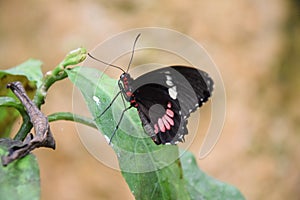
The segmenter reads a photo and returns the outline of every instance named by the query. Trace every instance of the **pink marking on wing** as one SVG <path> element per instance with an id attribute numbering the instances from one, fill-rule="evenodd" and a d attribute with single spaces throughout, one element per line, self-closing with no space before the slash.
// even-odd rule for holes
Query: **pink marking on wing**
<path id="1" fill-rule="evenodd" d="M 167 115 L 164 115 L 164 117 L 168 122 L 172 127 L 174 124 L 174 120 Z"/>
<path id="2" fill-rule="evenodd" d="M 154 129 L 154 131 L 156 135 L 159 131 L 158 126 L 156 123 L 154 126 L 155 131 Z"/>
<path id="3" fill-rule="evenodd" d="M 126 96 L 131 97 L 132 96 L 132 92 L 131 91 L 127 91 L 126 94 Z"/>
<path id="4" fill-rule="evenodd" d="M 171 108 L 171 102 L 168 102 L 167 107 L 170 108 Z"/>
<path id="5" fill-rule="evenodd" d="M 165 127 L 161 118 L 159 118 L 158 121 L 158 125 L 160 129 L 161 132 L 165 132 Z"/>
<path id="6" fill-rule="evenodd" d="M 174 117 L 174 112 L 172 110 L 168 109 L 167 108 L 166 113 L 167 115 L 171 117 Z"/>
<path id="7" fill-rule="evenodd" d="M 167 130 L 170 130 L 171 127 L 167 120 L 165 118 L 166 115 L 165 114 L 162 118 L 162 120 Z"/>

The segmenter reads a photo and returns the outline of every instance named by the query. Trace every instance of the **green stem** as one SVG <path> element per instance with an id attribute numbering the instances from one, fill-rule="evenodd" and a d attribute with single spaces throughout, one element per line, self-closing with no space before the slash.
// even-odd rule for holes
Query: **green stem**
<path id="1" fill-rule="evenodd" d="M 52 71 L 47 72 L 43 79 L 41 86 L 37 89 L 35 95 L 33 99 L 34 104 L 40 109 L 45 102 L 45 98 L 47 93 L 49 89 L 54 83 L 67 77 L 67 73 L 65 71 L 65 67 L 72 65 L 76 65 L 82 62 L 86 57 L 86 49 L 82 48 L 77 49 L 72 51 L 67 54 L 63 61 L 56 66 Z M 23 122 L 19 130 L 14 139 L 23 140 L 28 134 L 32 127 L 29 116 L 25 113 L 21 113 L 23 120 Z M 56 117 L 56 115 L 50 116 L 50 119 L 54 121 L 57 120 L 66 120 L 77 121 L 92 127 L 95 127 L 95 124 L 91 121 L 82 119 L 82 117 L 73 116 L 73 114 L 64 115 L 62 113 Z M 69 116 L 72 115 L 73 117 Z"/>
<path id="2" fill-rule="evenodd" d="M 60 120 L 64 120 L 77 122 L 91 127 L 93 128 L 97 128 L 95 123 L 92 119 L 82 116 L 78 115 L 68 112 L 56 112 L 58 113 L 54 113 L 48 116 L 48 121 L 51 122 Z"/>
<path id="3" fill-rule="evenodd" d="M 22 105 L 18 103 L 12 102 L 7 102 L 7 103 L 2 105 L 2 106 L 11 107 L 15 108 L 21 115 L 23 121 L 21 126 L 14 138 L 16 140 L 21 140 L 25 139 L 25 138 L 27 134 L 31 130 L 32 126 L 30 119 L 26 111 Z"/>
<path id="4" fill-rule="evenodd" d="M 58 73 L 54 74 L 53 72 L 59 68 L 59 66 L 55 68 L 55 70 L 48 72 L 44 78 L 44 80 L 42 84 L 37 90 L 35 95 L 33 101 L 38 108 L 40 109 L 41 105 L 44 104 L 44 101 L 48 90 L 54 83 L 67 77 L 67 73 L 63 70 Z"/>
<path id="5" fill-rule="evenodd" d="M 14 138 L 14 140 L 21 140 L 21 141 L 25 139 L 25 138 L 32 128 L 33 126 L 28 115 L 24 116 L 22 116 L 23 122 L 18 132 Z"/>
<path id="6" fill-rule="evenodd" d="M 67 54 L 63 61 L 56 66 L 52 71 L 47 72 L 43 80 L 43 81 L 42 85 L 38 88 L 34 97 L 33 101 L 38 108 L 40 108 L 43 103 L 44 105 L 44 102 L 48 89 L 56 82 L 65 78 L 67 78 L 67 73 L 64 71 L 67 66 L 79 64 L 81 62 L 86 58 L 86 49 L 82 48 L 78 48 L 78 49 L 72 51 Z"/>

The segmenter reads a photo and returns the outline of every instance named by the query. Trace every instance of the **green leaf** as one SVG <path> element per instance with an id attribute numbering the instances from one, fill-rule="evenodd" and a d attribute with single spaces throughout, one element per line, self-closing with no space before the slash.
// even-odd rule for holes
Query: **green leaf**
<path id="1" fill-rule="evenodd" d="M 33 59 L 29 59 L 23 63 L 13 68 L 12 68 L 5 70 L 0 70 L 0 76 L 1 78 L 6 75 L 24 76 L 26 77 L 28 81 L 33 82 L 36 87 L 37 87 L 41 86 L 42 82 L 42 79 L 43 75 L 41 70 L 42 62 L 38 60 Z M 8 81 L 11 82 L 13 81 Z"/>
<path id="2" fill-rule="evenodd" d="M 21 105 L 21 104 L 17 102 L 14 98 L 10 97 L 0 97 L 0 107 L 3 106 L 9 107 L 13 107 L 17 109 L 20 109 Z"/>
<path id="3" fill-rule="evenodd" d="M 34 155 L 30 154 L 23 158 L 13 162 L 6 167 L 0 166 L 0 199 L 11 200 L 16 200 L 20 199 L 25 200 L 35 200 L 39 199 L 40 195 L 40 186 L 39 169 L 37 161 Z M 0 157 L 7 154 L 7 150 L 10 145 L 18 143 L 12 140 L 2 138 L 0 141 Z"/>
<path id="4" fill-rule="evenodd" d="M 243 200 L 245 199 L 238 189 L 230 185 L 217 180 L 205 174 L 202 170 L 198 168 L 197 163 L 192 153 L 188 152 L 184 152 L 182 157 L 180 159 L 182 163 L 183 173 L 184 178 L 186 182 L 186 187 L 192 199 L 199 200 L 197 199 L 214 200 L 222 200 L 226 199 L 237 200 Z"/>
<path id="5" fill-rule="evenodd" d="M 10 97 L 0 97 L 0 125 L 3 125 L 1 130 L 3 134 L 3 136 L 7 136 L 11 131 L 12 127 L 10 124 L 12 124 L 17 116 L 18 114 L 14 108 L 21 109 L 22 109 L 22 107 L 14 98 Z M 7 108 L 3 108 L 3 106 L 5 107 Z M 1 133 L 0 135 L 1 137 Z"/>
<path id="6" fill-rule="evenodd" d="M 190 199 L 187 191 L 184 186 L 184 181 L 182 175 L 182 170 L 180 166 L 178 147 L 173 145 L 155 145 L 149 137 L 144 132 L 139 118 L 135 109 L 130 109 L 125 115 L 122 121 L 123 126 L 119 128 L 112 140 L 112 146 L 118 157 L 120 167 L 122 171 L 123 175 L 136 199 L 182 199 L 180 200 Z M 112 98 L 118 90 L 117 85 L 117 80 L 111 79 L 106 75 L 95 69 L 85 67 L 79 68 L 79 67 L 66 71 L 70 80 L 77 86 L 83 95 L 91 113 L 96 120 L 97 127 L 109 139 L 118 121 L 120 113 L 124 110 L 124 106 L 120 97 L 106 113 L 101 118 L 97 117 L 109 104 Z"/>
<path id="7" fill-rule="evenodd" d="M 112 147 L 117 155 L 122 173 L 136 199 L 166 199 L 178 199 L 183 200 L 187 199 L 206 200 L 212 200 L 225 199 L 240 200 L 244 199 L 238 190 L 231 186 L 214 179 L 201 171 L 198 167 L 194 158 L 190 153 L 178 151 L 178 147 L 174 145 L 155 145 L 150 138 L 146 136 L 143 129 L 139 118 L 135 109 L 131 109 L 126 113 L 122 122 L 123 126 L 119 128 L 112 140 Z M 98 117 L 109 104 L 111 100 L 119 90 L 117 84 L 117 80 L 112 79 L 94 68 L 79 67 L 67 70 L 68 77 L 81 92 L 93 116 L 96 120 L 97 128 L 109 139 L 119 119 L 120 114 L 125 107 L 120 97 L 113 104 L 101 118 Z M 182 158 L 180 154 L 183 154 Z"/>
<path id="8" fill-rule="evenodd" d="M 15 98 L 17 102 L 18 100 L 6 86 L 9 82 L 20 81 L 26 90 L 29 97 L 32 98 L 35 92 L 36 88 L 42 84 L 42 79 L 43 75 L 42 74 L 41 67 L 42 63 L 37 60 L 31 59 L 13 68 L 5 70 L 0 70 L 0 96 L 5 97 L 10 97 Z M 19 113 L 15 109 L 6 107 L 5 108 L 6 104 L 1 104 L 0 111 L 0 131 L 1 129 L 0 137 L 8 137 L 10 133 L 11 128 L 17 117 Z"/>

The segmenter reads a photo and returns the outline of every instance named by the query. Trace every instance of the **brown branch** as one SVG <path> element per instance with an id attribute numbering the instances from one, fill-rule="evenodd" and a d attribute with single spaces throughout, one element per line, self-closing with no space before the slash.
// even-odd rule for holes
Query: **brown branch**
<path id="1" fill-rule="evenodd" d="M 30 118 L 30 120 L 33 126 L 35 131 L 35 135 L 29 133 L 21 144 L 12 146 L 9 149 L 9 154 L 2 157 L 2 164 L 5 166 L 11 162 L 15 160 L 23 157 L 30 153 L 34 148 L 45 147 L 55 149 L 55 141 L 50 130 L 50 127 L 47 118 L 29 98 L 26 93 L 25 90 L 20 82 L 13 82 L 7 85 L 12 91 L 18 98 L 24 106 Z"/>

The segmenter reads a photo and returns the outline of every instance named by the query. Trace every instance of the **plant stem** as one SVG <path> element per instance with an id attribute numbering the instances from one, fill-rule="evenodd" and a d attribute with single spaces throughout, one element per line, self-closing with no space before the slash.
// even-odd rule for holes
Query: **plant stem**
<path id="1" fill-rule="evenodd" d="M 95 123 L 92 119 L 82 116 L 68 112 L 56 112 L 58 113 L 54 113 L 48 116 L 48 121 L 51 122 L 60 120 L 64 120 L 77 122 L 91 127 L 93 128 L 97 128 Z"/>
<path id="2" fill-rule="evenodd" d="M 79 48 L 77 49 L 72 51 L 67 54 L 63 61 L 56 66 L 53 70 L 46 73 L 44 77 L 41 85 L 36 91 L 33 101 L 33 102 L 39 110 L 41 107 L 45 102 L 45 98 L 50 87 L 56 82 L 65 78 L 67 78 L 67 74 L 64 69 L 68 66 L 72 65 L 76 65 L 82 62 L 86 57 L 86 49 L 84 48 Z M 21 113 L 23 120 L 23 122 L 17 134 L 14 139 L 20 140 L 24 140 L 24 139 L 27 135 L 33 126 L 31 122 L 27 113 Z M 81 120 L 81 117 L 77 118 L 71 118 L 70 115 L 58 115 L 58 119 L 56 120 L 63 120 L 65 116 L 67 118 L 64 120 L 69 120 L 73 121 L 80 120 L 77 122 L 83 123 L 92 127 L 96 127 L 95 126 L 91 121 L 85 120 Z M 54 115 L 55 116 L 50 116 L 50 118 L 56 116 Z M 55 118 L 51 118 L 54 120 L 55 122 Z"/>
<path id="3" fill-rule="evenodd" d="M 28 115 L 24 116 L 22 116 L 23 122 L 19 130 L 16 135 L 15 134 L 14 140 L 18 140 L 23 141 L 29 132 L 32 128 L 33 126 Z"/>
<path id="4" fill-rule="evenodd" d="M 55 82 L 63 79 L 67 77 L 67 72 L 66 74 L 65 69 L 67 66 L 79 64 L 81 62 L 86 58 L 86 49 L 82 48 L 78 48 L 78 49 L 72 51 L 67 54 L 63 61 L 56 66 L 52 71 L 47 72 L 43 80 L 43 81 L 42 85 L 38 88 L 34 97 L 33 101 L 38 108 L 40 109 L 41 105 L 44 104 L 44 101 L 48 90 Z"/>
<path id="5" fill-rule="evenodd" d="M 2 166 L 6 166 L 13 161 L 17 159 L 21 158 L 25 156 L 33 150 L 40 147 L 45 147 L 55 149 L 55 141 L 52 135 L 47 117 L 42 113 L 27 95 L 25 90 L 21 82 L 17 81 L 8 84 L 7 87 L 11 89 L 11 90 L 23 105 L 30 120 L 30 122 L 24 123 L 24 120 L 22 125 L 26 124 L 30 126 L 31 123 L 35 131 L 35 135 L 31 134 L 27 134 L 30 130 L 25 134 L 20 134 L 21 136 L 25 136 L 25 138 L 20 145 L 16 146 L 11 146 L 8 150 L 9 153 L 1 158 L 2 160 Z"/>
<path id="6" fill-rule="evenodd" d="M 30 118 L 23 106 L 21 104 L 13 102 L 7 102 L 5 105 L 5 106 L 10 107 L 12 107 L 16 109 L 21 114 L 23 122 L 19 130 L 15 136 L 14 139 L 17 140 L 23 140 L 26 136 L 27 135 L 23 133 L 28 133 L 31 129 L 33 127 L 30 121 Z"/>
<path id="7" fill-rule="evenodd" d="M 59 66 L 55 68 L 55 70 L 48 72 L 45 76 L 42 84 L 37 90 L 34 97 L 33 101 L 38 108 L 40 109 L 41 105 L 44 104 L 44 101 L 48 90 L 55 82 L 63 79 L 67 77 L 67 73 L 62 69 L 59 73 L 55 74 L 53 72 L 59 68 Z"/>

